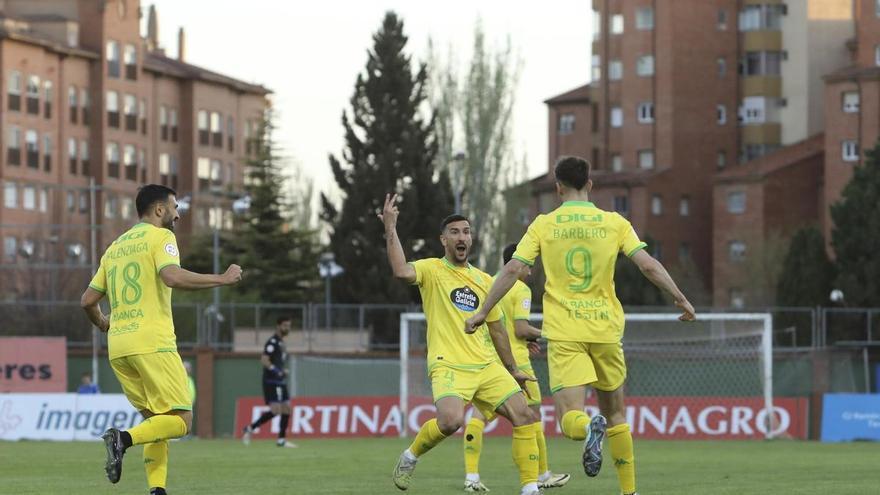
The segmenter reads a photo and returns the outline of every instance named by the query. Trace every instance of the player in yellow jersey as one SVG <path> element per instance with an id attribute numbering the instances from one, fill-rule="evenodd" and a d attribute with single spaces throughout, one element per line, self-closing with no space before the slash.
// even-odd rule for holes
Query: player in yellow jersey
<path id="1" fill-rule="evenodd" d="M 171 289 L 201 289 L 233 284 L 241 280 L 242 270 L 238 265 L 230 265 L 224 274 L 212 275 L 194 273 L 181 268 L 174 227 L 179 218 L 175 191 L 162 185 L 146 185 L 139 190 L 135 201 L 140 222 L 116 239 L 102 256 L 99 268 L 82 296 L 81 304 L 91 322 L 108 335 L 108 349 L 111 366 L 127 398 L 146 420 L 125 432 L 111 427 L 103 436 L 107 453 L 105 472 L 111 483 L 117 483 L 121 477 L 123 456 L 127 447 L 144 444 L 144 464 L 151 495 L 164 495 L 167 475 L 168 440 L 185 436 L 191 430 L 192 414 L 192 400 L 187 384 L 187 375 L 177 350 L 171 307 Z M 111 313 L 105 316 L 98 304 L 107 295 Z"/>
<path id="2" fill-rule="evenodd" d="M 603 211 L 588 201 L 592 185 L 588 161 L 575 157 L 561 157 L 555 167 L 556 189 L 563 202 L 559 208 L 534 220 L 521 240 L 513 257 L 496 279 L 484 304 L 466 323 L 466 330 L 482 324 L 488 314 L 514 284 L 520 272 L 533 265 L 539 254 L 546 274 L 543 333 L 548 342 L 548 362 L 550 385 L 562 431 L 570 439 L 585 440 L 582 461 L 587 476 L 597 476 L 602 464 L 602 441 L 606 434 L 623 494 L 634 494 L 636 490 L 632 436 L 625 417 L 623 384 L 627 375 L 621 340 L 624 329 L 624 314 L 614 288 L 614 267 L 619 252 L 634 261 L 646 278 L 672 296 L 675 305 L 682 310 L 681 321 L 695 320 L 694 308 L 678 288 L 661 263 L 648 254 L 629 222 L 617 213 Z M 600 414 L 591 420 L 584 412 L 585 385 L 591 385 L 597 392 Z"/>
<path id="3" fill-rule="evenodd" d="M 512 352 L 518 368 L 530 376 L 535 376 L 530 359 L 531 346 L 535 346 L 540 350 L 535 341 L 541 337 L 541 330 L 529 325 L 532 294 L 525 282 L 531 271 L 523 270 L 512 288 L 500 301 L 499 305 L 504 315 L 503 321 L 511 343 Z M 492 414 L 487 418 L 476 408 L 465 428 L 464 437 L 464 453 L 466 472 L 464 492 L 485 492 L 490 490 L 481 482 L 479 472 L 479 462 L 482 449 L 483 431 L 485 424 L 493 419 Z M 539 453 L 539 488 L 552 488 L 564 486 L 570 480 L 570 475 L 553 473 L 549 469 L 549 461 L 543 429 L 543 422 L 539 422 L 536 431 L 536 437 Z M 539 384 L 535 381 L 525 383 L 528 394 L 528 405 L 535 413 L 537 417 L 541 418 L 540 408 L 542 400 Z M 504 265 L 511 260 L 516 248 L 516 244 L 510 244 L 504 248 L 502 255 Z"/>
<path id="4" fill-rule="evenodd" d="M 388 257 L 395 278 L 418 285 L 427 322 L 427 360 L 437 417 L 424 423 L 411 445 L 401 454 L 392 474 L 392 482 L 401 490 L 408 489 L 418 458 L 462 427 L 466 403 L 471 402 L 487 414 L 499 413 L 513 424 L 513 458 L 519 470 L 522 494 L 535 495 L 541 493 L 537 486 L 538 470 L 538 452 L 535 429 L 539 420 L 527 406 L 522 386 L 533 378 L 518 369 L 511 352 L 509 339 L 501 323 L 501 311 L 497 309 L 487 313 L 488 325 L 481 325 L 466 333 L 461 331 L 467 316 L 477 311 L 491 284 L 491 276 L 467 263 L 472 241 L 469 221 L 461 215 L 451 215 L 443 221 L 440 238 L 445 250 L 444 258 L 430 258 L 408 263 L 395 228 L 399 211 L 395 204 L 397 196 L 387 195 L 380 219 L 384 222 Z"/>

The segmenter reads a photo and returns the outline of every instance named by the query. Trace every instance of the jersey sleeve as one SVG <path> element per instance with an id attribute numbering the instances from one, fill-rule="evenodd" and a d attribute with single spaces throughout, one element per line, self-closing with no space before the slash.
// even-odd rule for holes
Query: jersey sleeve
<path id="1" fill-rule="evenodd" d="M 486 318 L 486 322 L 492 322 L 501 320 L 504 316 L 504 315 L 501 309 L 500 304 L 496 304 L 490 311 Z"/>
<path id="2" fill-rule="evenodd" d="M 102 261 L 99 266 L 97 271 L 89 283 L 89 287 L 97 291 L 102 293 L 106 293 L 107 287 L 106 276 L 106 272 Z"/>
<path id="3" fill-rule="evenodd" d="M 418 260 L 409 263 L 416 270 L 416 279 L 413 285 L 421 286 L 425 283 L 430 280 L 434 272 L 434 266 L 429 258 Z"/>
<path id="4" fill-rule="evenodd" d="M 176 236 L 169 231 L 158 244 L 154 245 L 152 254 L 155 264 L 157 274 L 165 267 L 171 265 L 180 266 L 179 252 L 176 240 Z"/>
<path id="5" fill-rule="evenodd" d="M 645 248 L 647 244 L 641 241 L 629 221 L 620 216 L 622 224 L 620 231 L 621 235 L 619 250 L 628 257 L 632 257 L 638 251 Z"/>
<path id="6" fill-rule="evenodd" d="M 272 356 L 275 351 L 275 344 L 273 339 L 269 339 L 264 346 L 263 353 L 265 355 L 272 357 Z"/>
<path id="7" fill-rule="evenodd" d="M 531 298 L 532 298 L 531 289 L 524 284 L 517 284 L 517 286 L 514 290 L 513 295 L 515 298 L 513 308 L 513 313 L 511 316 L 513 320 L 527 320 L 530 318 Z"/>
<path id="8" fill-rule="evenodd" d="M 529 227 L 517 246 L 515 253 L 513 255 L 513 259 L 516 259 L 532 267 L 540 253 L 540 237 L 538 233 L 539 228 L 538 224 L 542 216 L 538 216 Z"/>

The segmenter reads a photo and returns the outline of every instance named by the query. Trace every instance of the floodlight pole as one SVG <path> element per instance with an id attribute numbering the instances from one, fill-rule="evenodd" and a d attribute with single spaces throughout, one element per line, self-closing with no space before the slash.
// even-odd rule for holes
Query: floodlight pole
<path id="1" fill-rule="evenodd" d="M 89 190 L 90 206 L 89 210 L 90 224 L 90 256 L 91 272 L 94 274 L 97 270 L 97 233 L 96 214 L 95 210 L 96 206 L 96 186 L 94 177 L 90 177 L 89 182 Z M 101 345 L 99 331 L 97 327 L 93 325 L 92 328 L 92 377 L 94 385 L 99 387 L 98 360 L 98 350 Z"/>

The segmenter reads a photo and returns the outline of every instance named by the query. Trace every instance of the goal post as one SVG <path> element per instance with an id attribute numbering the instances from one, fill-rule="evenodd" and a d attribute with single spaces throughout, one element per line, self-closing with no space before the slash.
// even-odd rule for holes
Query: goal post
<path id="1" fill-rule="evenodd" d="M 734 405 L 730 406 L 731 416 L 724 420 L 724 425 L 735 433 L 750 432 L 755 436 L 771 438 L 778 432 L 773 390 L 773 321 L 771 313 L 699 313 L 696 322 L 678 322 L 679 313 L 631 313 L 626 313 L 626 326 L 623 341 L 628 370 L 627 395 L 641 398 L 646 405 L 638 408 L 639 422 L 647 427 L 663 424 L 654 429 L 666 429 L 674 411 L 657 412 L 664 397 L 677 397 L 692 403 L 706 402 L 699 419 L 704 422 L 719 410 L 719 406 L 709 405 L 713 399 L 727 405 L 724 398 L 747 398 L 751 402 L 758 401 L 757 412 Z M 414 401 L 420 404 L 430 400 L 431 394 L 426 365 L 426 319 L 424 313 L 402 313 L 400 319 L 400 381 L 399 386 L 400 436 L 409 436 L 413 425 L 408 420 Z M 550 396 L 546 373 L 546 356 L 531 359 L 545 399 Z M 540 327 L 543 320 L 543 314 L 533 314 L 530 319 L 533 325 Z M 684 428 L 695 428 L 691 419 L 683 418 Z M 653 403 L 659 404 L 657 409 L 650 409 Z"/>

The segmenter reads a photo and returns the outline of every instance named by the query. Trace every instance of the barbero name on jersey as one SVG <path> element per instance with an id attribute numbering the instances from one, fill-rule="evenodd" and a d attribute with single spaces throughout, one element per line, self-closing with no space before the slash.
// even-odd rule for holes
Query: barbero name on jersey
<path id="1" fill-rule="evenodd" d="M 607 237 L 607 230 L 603 227 L 596 227 L 580 226 L 570 225 L 573 223 L 602 223 L 602 214 L 589 215 L 578 213 L 562 213 L 556 215 L 556 223 L 559 227 L 553 229 L 553 239 L 591 239 L 595 238 L 604 239 Z"/>
<path id="2" fill-rule="evenodd" d="M 584 299 L 563 299 L 562 303 L 566 306 L 570 318 L 580 320 L 610 320 L 610 315 L 607 309 L 609 305 L 608 300 L 602 296 L 598 298 Z"/>

